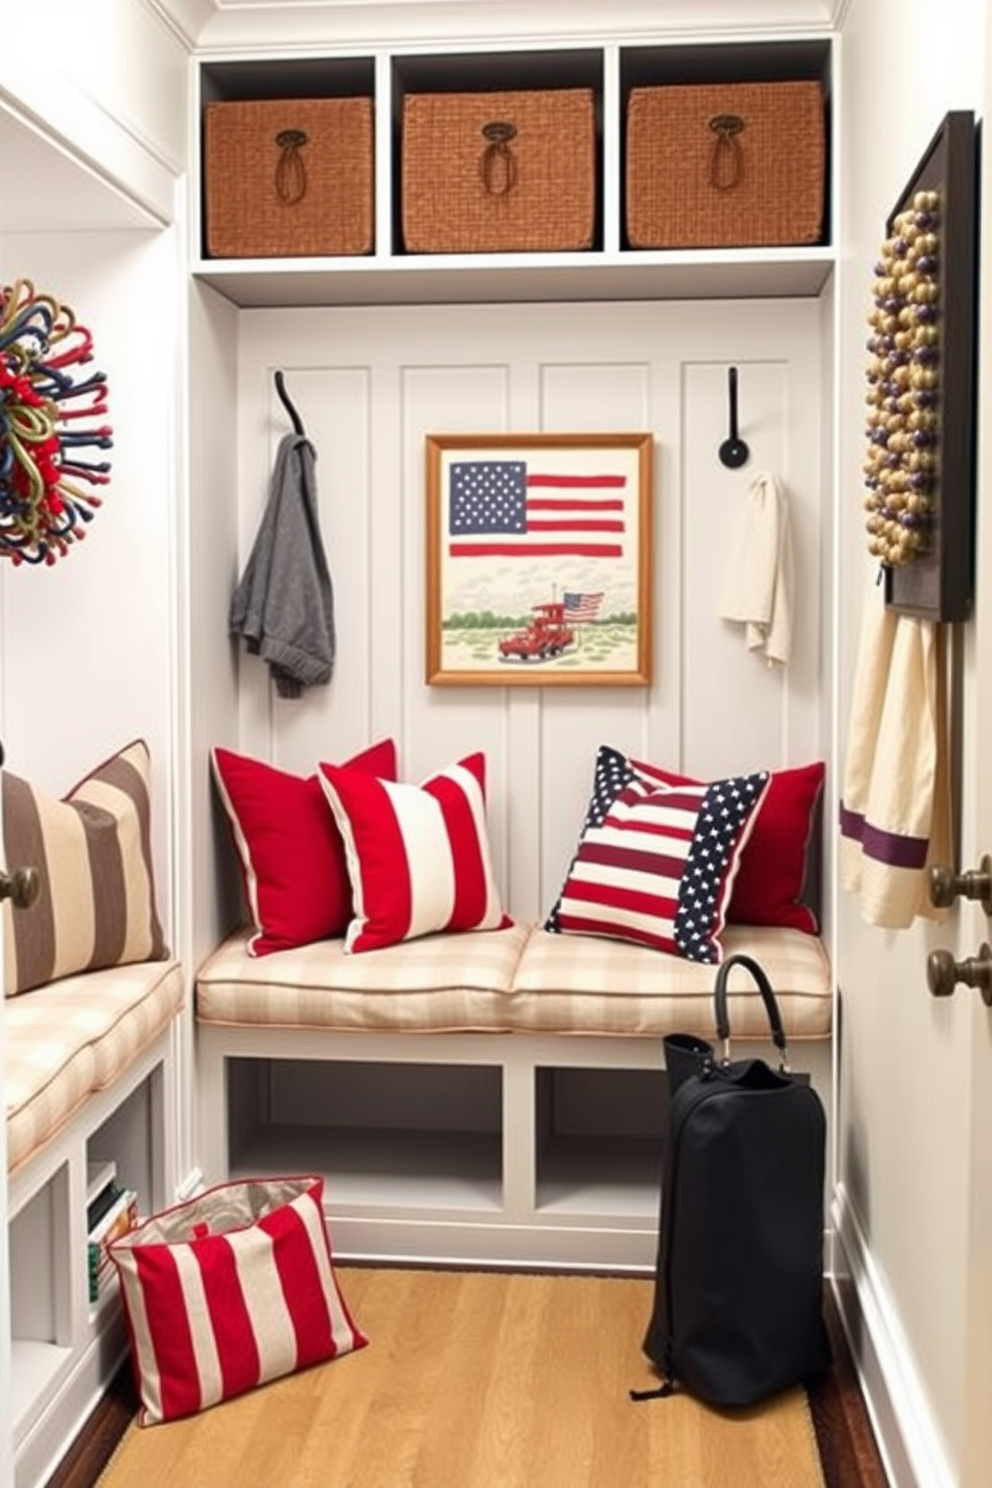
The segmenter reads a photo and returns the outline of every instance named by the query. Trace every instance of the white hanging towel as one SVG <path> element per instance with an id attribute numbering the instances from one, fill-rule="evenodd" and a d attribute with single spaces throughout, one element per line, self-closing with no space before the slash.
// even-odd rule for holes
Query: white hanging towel
<path id="1" fill-rule="evenodd" d="M 927 870 L 932 863 L 952 862 L 950 788 L 947 755 L 946 672 L 943 635 L 938 624 L 887 608 L 882 587 L 874 582 L 867 593 L 854 678 L 840 813 L 841 849 L 841 881 L 844 889 L 859 895 L 863 917 L 868 924 L 895 929 L 907 927 L 917 915 L 938 920 L 943 914 L 930 903 Z"/>
<path id="2" fill-rule="evenodd" d="M 782 483 L 769 472 L 758 473 L 749 486 L 724 581 L 719 612 L 721 618 L 744 624 L 746 647 L 763 655 L 769 666 L 787 666 L 791 655 L 793 610 L 794 568 L 788 503 Z"/>

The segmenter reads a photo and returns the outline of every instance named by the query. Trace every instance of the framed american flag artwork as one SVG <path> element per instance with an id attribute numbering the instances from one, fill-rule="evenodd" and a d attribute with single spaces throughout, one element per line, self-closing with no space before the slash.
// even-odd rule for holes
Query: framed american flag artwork
<path id="1" fill-rule="evenodd" d="M 432 685 L 558 686 L 567 685 L 648 685 L 651 680 L 651 592 L 653 437 L 649 432 L 600 434 L 462 435 L 431 434 L 426 437 L 426 679 Z"/>

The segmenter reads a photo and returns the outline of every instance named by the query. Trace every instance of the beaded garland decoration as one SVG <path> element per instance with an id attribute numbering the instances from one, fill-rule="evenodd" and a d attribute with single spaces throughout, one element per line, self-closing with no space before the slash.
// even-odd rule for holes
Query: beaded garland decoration
<path id="1" fill-rule="evenodd" d="M 905 565 L 925 552 L 932 529 L 939 429 L 939 251 L 940 199 L 937 190 L 917 191 L 908 207 L 897 215 L 875 268 L 874 303 L 868 319 L 873 332 L 868 341 L 868 451 L 864 466 L 868 495 L 864 501 L 869 550 L 885 566 Z"/>
<path id="2" fill-rule="evenodd" d="M 15 563 L 51 565 L 85 535 L 85 526 L 103 501 L 95 489 L 109 482 L 110 462 L 82 458 L 84 447 L 111 448 L 113 431 L 106 422 L 108 387 L 104 372 L 80 376 L 73 370 L 93 360 L 91 332 L 76 323 L 73 311 L 50 294 L 37 293 L 31 281 L 22 278 L 10 286 L 0 286 L 0 555 Z M 83 420 L 101 420 L 88 428 Z"/>

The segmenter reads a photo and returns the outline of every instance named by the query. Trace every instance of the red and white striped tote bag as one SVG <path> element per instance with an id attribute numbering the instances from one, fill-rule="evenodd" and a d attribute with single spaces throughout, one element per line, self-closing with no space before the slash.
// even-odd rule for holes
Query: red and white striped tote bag
<path id="1" fill-rule="evenodd" d="M 120 1278 L 144 1425 L 190 1415 L 268 1381 L 362 1347 L 368 1341 L 353 1322 L 335 1276 L 322 1205 L 323 1179 L 307 1175 L 226 1183 L 147 1219 L 107 1248 Z"/>

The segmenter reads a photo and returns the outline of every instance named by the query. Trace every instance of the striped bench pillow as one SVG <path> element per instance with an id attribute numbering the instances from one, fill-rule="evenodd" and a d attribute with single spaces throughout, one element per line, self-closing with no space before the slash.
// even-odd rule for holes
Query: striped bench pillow
<path id="1" fill-rule="evenodd" d="M 323 1210 L 323 1179 L 317 1174 L 223 1183 L 142 1223 L 108 1246 L 108 1255 L 118 1271 L 132 1347 L 132 1364 L 141 1401 L 140 1422 L 144 1426 L 192 1415 L 268 1381 L 362 1348 L 368 1340 L 355 1324 L 337 1284 Z"/>
<path id="2" fill-rule="evenodd" d="M 10 997 L 67 975 L 140 961 L 163 960 L 169 955 L 157 909 L 151 848 L 150 755 L 146 743 L 139 738 L 92 771 L 62 799 L 53 797 L 32 783 L 5 770 L 2 780 L 4 859 L 11 868 L 37 867 L 42 882 L 39 896 L 29 908 L 13 910 L 10 899 L 5 902 L 5 994 Z"/>

